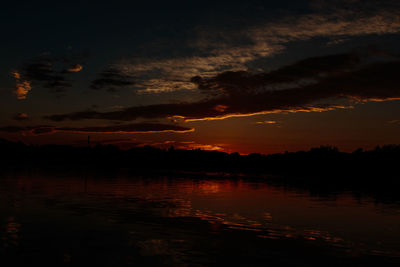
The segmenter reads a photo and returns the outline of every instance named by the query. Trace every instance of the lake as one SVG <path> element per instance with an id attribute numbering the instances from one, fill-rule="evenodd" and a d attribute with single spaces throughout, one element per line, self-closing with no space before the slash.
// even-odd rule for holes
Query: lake
<path id="1" fill-rule="evenodd" d="M 351 192 L 342 192 L 335 194 L 323 194 L 273 185 L 262 179 L 252 179 L 244 175 L 234 176 L 223 174 L 138 174 L 119 172 L 96 174 L 84 171 L 72 172 L 30 170 L 30 171 L 2 174 L 0 180 L 0 266 L 25 266 L 37 263 L 41 266 L 213 266 L 217 265 L 250 266 L 400 266 L 400 205 L 396 202 L 379 202 L 369 196 L 360 196 Z"/>

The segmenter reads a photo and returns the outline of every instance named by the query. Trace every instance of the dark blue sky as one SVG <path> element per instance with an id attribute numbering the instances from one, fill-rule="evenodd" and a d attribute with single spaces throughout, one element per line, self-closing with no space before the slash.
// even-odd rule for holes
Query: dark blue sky
<path id="1" fill-rule="evenodd" d="M 100 143 L 111 142 L 125 147 L 147 144 L 232 151 L 264 153 L 300 149 L 326 144 L 336 145 L 348 151 L 360 146 L 369 147 L 384 143 L 399 143 L 400 109 L 397 100 L 400 96 L 398 85 L 400 30 L 400 3 L 391 0 L 377 1 L 312 0 L 308 1 L 150 1 L 138 3 L 134 1 L 16 1 L 3 4 L 0 14 L 0 25 L 3 36 L 0 46 L 0 136 L 29 143 L 60 143 L 77 144 L 89 134 Z"/>

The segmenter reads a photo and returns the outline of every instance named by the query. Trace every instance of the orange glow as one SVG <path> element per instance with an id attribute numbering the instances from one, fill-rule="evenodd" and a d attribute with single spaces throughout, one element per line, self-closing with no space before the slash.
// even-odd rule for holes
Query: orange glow
<path id="1" fill-rule="evenodd" d="M 203 193 L 208 194 L 217 193 L 221 191 L 220 184 L 213 182 L 206 181 L 206 182 L 199 184 L 199 188 L 202 192 Z"/>
<path id="2" fill-rule="evenodd" d="M 31 83 L 28 81 L 25 81 L 21 82 L 17 82 L 16 86 L 16 90 L 14 90 L 14 92 L 19 100 L 26 99 L 28 93 L 31 89 Z"/>
<path id="3" fill-rule="evenodd" d="M 400 97 L 390 97 L 386 98 L 370 98 L 358 100 L 361 102 L 380 102 L 391 101 L 400 100 Z"/>
<path id="4" fill-rule="evenodd" d="M 179 148 L 188 149 L 199 149 L 204 150 L 219 151 L 223 150 L 223 147 L 217 145 L 207 144 L 202 144 L 190 143 L 186 143 L 188 144 L 184 144 Z"/>
<path id="5" fill-rule="evenodd" d="M 170 118 L 179 118 L 184 119 L 185 122 L 207 121 L 216 120 L 221 120 L 229 118 L 238 117 L 248 117 L 252 116 L 269 114 L 284 113 L 310 112 L 320 112 L 329 111 L 337 109 L 345 109 L 354 108 L 353 106 L 333 105 L 326 107 L 313 107 L 313 106 L 297 108 L 289 109 L 280 109 L 250 113 L 234 113 L 221 116 L 210 117 L 198 118 L 187 118 L 183 116 L 175 115 L 177 116 L 173 116 Z"/>

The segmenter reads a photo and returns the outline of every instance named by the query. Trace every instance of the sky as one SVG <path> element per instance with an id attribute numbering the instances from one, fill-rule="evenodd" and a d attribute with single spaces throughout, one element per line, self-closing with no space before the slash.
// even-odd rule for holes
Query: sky
<path id="1" fill-rule="evenodd" d="M 400 2 L 396 0 L 295 0 L 265 1 L 257 0 L 235 1 L 10 1 L 2 5 L 0 12 L 0 26 L 3 37 L 0 43 L 0 138 L 37 145 L 50 144 L 86 145 L 89 135 L 93 144 L 110 144 L 125 148 L 148 145 L 164 148 L 204 149 L 243 153 L 272 153 L 303 150 L 324 145 L 336 146 L 341 150 L 350 152 L 358 148 L 370 149 L 378 145 L 400 144 Z"/>

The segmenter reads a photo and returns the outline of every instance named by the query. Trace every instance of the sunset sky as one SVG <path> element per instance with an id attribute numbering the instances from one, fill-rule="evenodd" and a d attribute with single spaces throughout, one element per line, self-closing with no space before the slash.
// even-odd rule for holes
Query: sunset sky
<path id="1" fill-rule="evenodd" d="M 303 150 L 322 145 L 333 145 L 344 151 L 352 151 L 359 147 L 368 149 L 379 145 L 400 143 L 400 0 L 296 0 L 264 1 L 258 0 L 236 1 L 61 1 L 10 1 L 1 7 L 0 14 L 2 38 L 0 44 L 0 138 L 32 144 L 62 144 L 85 145 L 89 134 L 93 143 L 118 145 L 122 148 L 147 145 L 193 149 L 197 148 L 245 153 L 270 153 Z"/>

